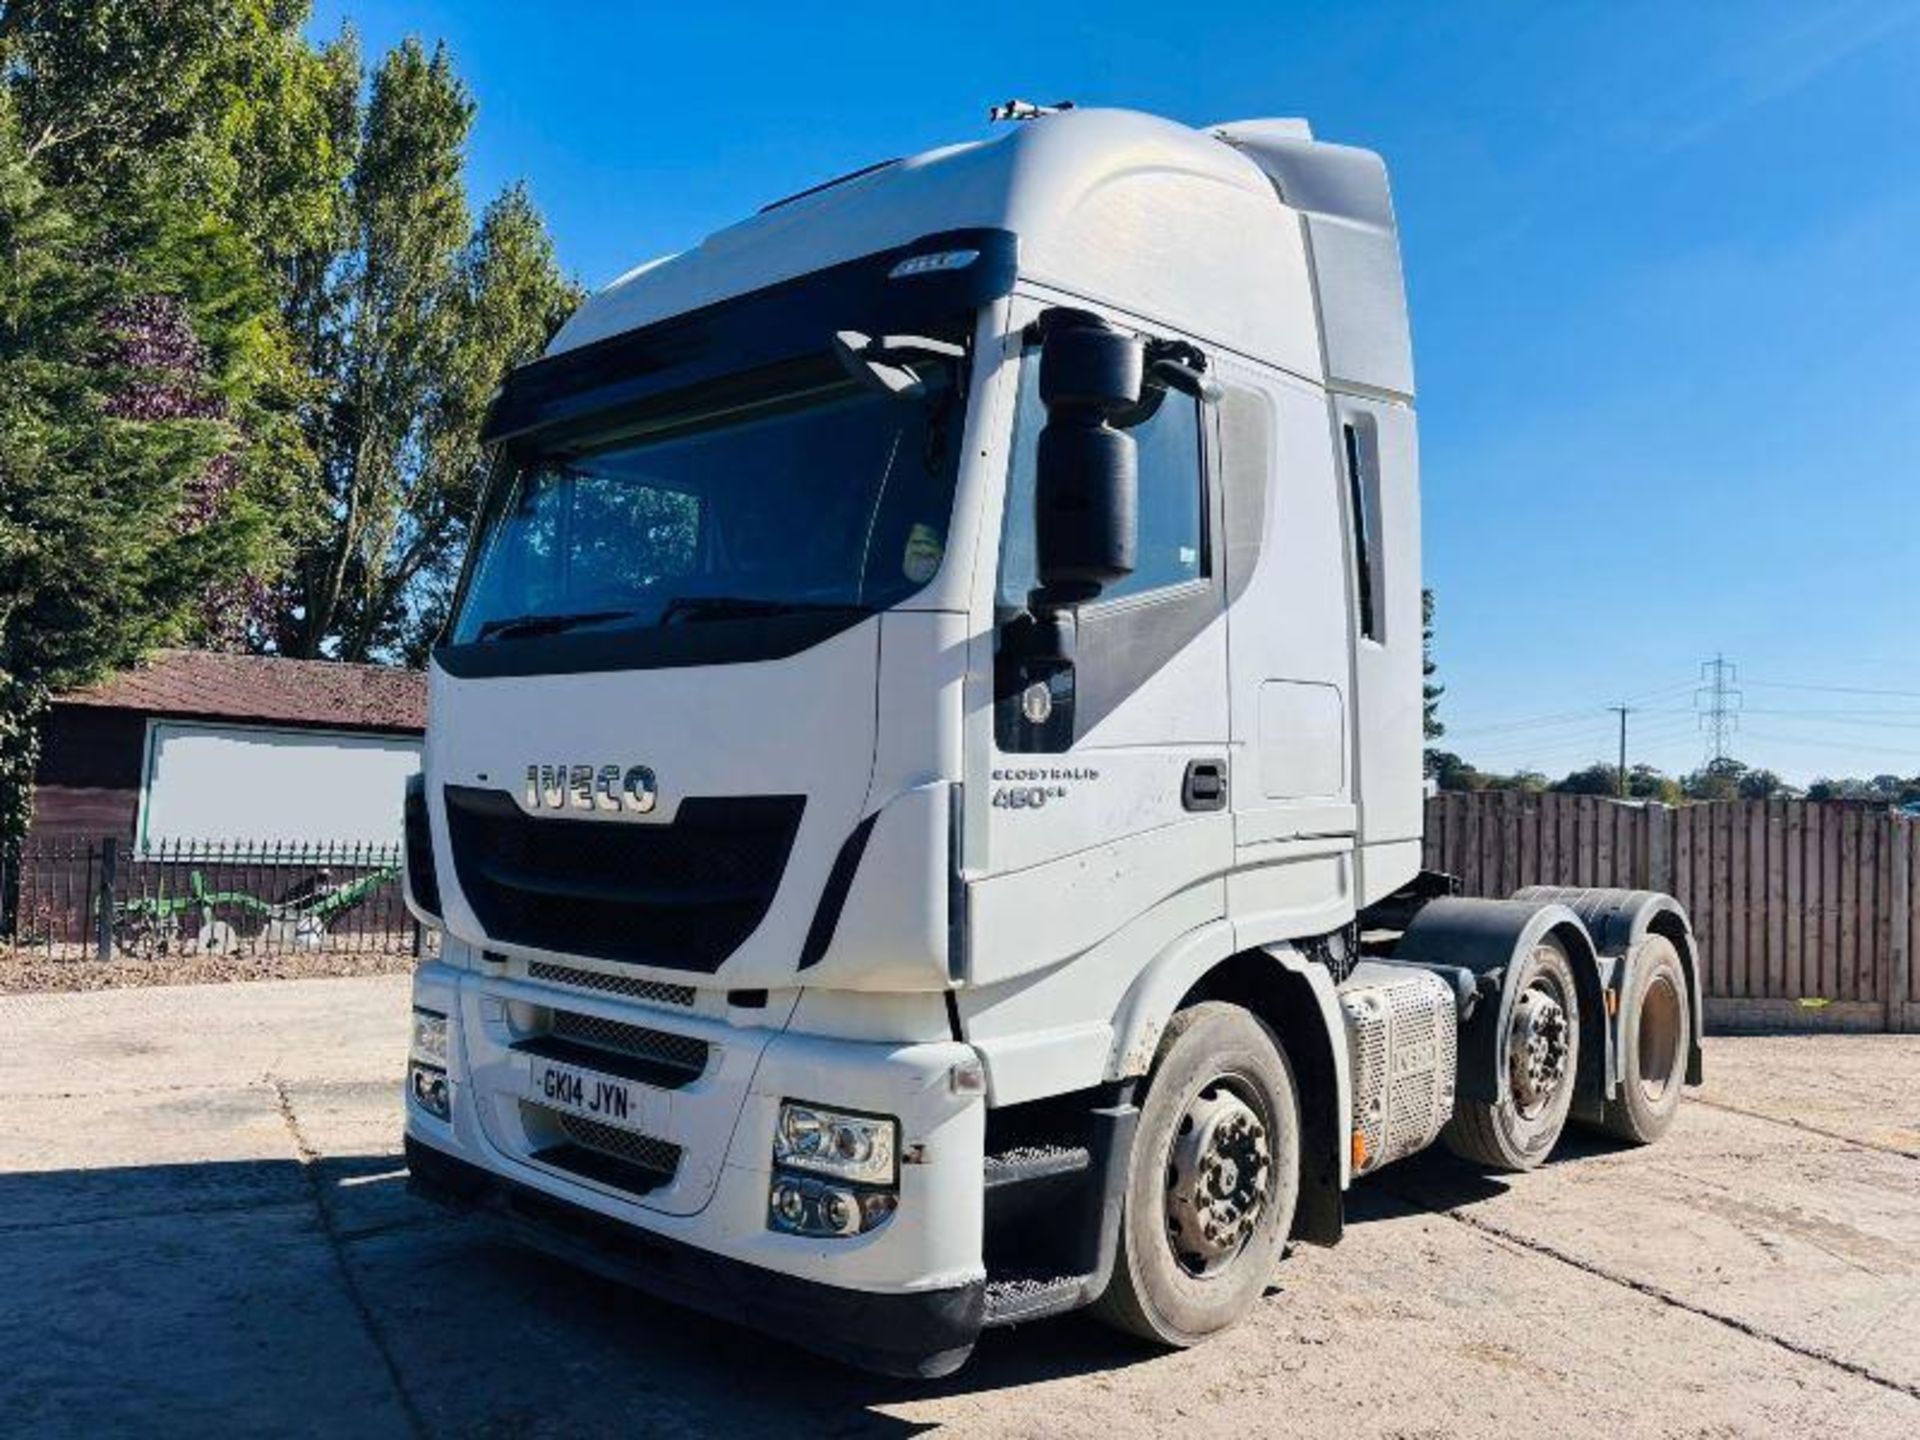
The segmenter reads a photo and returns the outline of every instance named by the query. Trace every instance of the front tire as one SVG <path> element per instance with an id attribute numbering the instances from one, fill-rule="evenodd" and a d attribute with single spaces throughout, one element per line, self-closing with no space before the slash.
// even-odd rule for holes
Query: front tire
<path id="1" fill-rule="evenodd" d="M 1299 1187 L 1300 1125 L 1297 1093 L 1289 1063 L 1273 1033 L 1251 1013 L 1229 1003 L 1206 1002 L 1175 1014 L 1160 1045 L 1131 1149 L 1114 1275 L 1092 1312 L 1109 1325 L 1165 1346 L 1186 1348 L 1243 1318 L 1265 1291 L 1291 1228 Z"/>
<path id="2" fill-rule="evenodd" d="M 1560 942 L 1548 936 L 1538 942 L 1511 979 L 1516 996 L 1497 1050 L 1507 1068 L 1505 1098 L 1493 1103 L 1461 1098 L 1441 1137 L 1456 1156 L 1492 1170 L 1516 1172 L 1535 1168 L 1547 1158 L 1564 1129 L 1578 1076 L 1580 1025 L 1577 986 L 1571 963 Z"/>

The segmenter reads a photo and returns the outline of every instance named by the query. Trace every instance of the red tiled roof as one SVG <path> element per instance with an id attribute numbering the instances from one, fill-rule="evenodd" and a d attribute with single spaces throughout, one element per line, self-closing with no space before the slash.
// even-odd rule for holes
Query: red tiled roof
<path id="1" fill-rule="evenodd" d="M 384 666 L 167 649 L 142 665 L 94 686 L 57 697 L 60 703 L 139 711 L 152 714 L 393 731 L 424 731 L 427 681 L 421 672 Z"/>

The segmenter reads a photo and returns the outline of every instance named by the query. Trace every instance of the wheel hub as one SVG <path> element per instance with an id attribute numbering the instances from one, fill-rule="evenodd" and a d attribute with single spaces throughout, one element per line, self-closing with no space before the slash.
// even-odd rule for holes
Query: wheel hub
<path id="1" fill-rule="evenodd" d="M 1657 974 L 1641 998 L 1637 1040 L 1639 1080 L 1645 1095 L 1651 1101 L 1659 1102 L 1678 1074 L 1681 1057 L 1681 1008 L 1677 990 L 1668 975 Z"/>
<path id="2" fill-rule="evenodd" d="M 1169 1241 L 1183 1268 L 1197 1276 L 1209 1275 L 1237 1255 L 1255 1229 L 1266 1200 L 1271 1174 L 1267 1129 L 1257 1113 L 1224 1085 L 1205 1088 L 1189 1105 L 1177 1130 L 1169 1166 L 1166 1213 Z"/>
<path id="3" fill-rule="evenodd" d="M 1565 1077 L 1569 1053 L 1569 1036 L 1566 1011 L 1557 999 L 1545 989 L 1530 986 L 1516 1001 L 1509 1038 L 1509 1061 L 1510 1081 L 1520 1114 L 1530 1119 L 1539 1114 L 1553 1099 Z"/>

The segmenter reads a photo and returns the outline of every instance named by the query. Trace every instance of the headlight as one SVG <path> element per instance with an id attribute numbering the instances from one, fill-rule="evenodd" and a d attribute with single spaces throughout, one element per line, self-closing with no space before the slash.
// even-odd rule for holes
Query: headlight
<path id="1" fill-rule="evenodd" d="M 895 1182 L 898 1125 L 892 1118 L 848 1114 L 800 1102 L 783 1101 L 777 1118 L 773 1151 L 775 1164 L 786 1168 L 811 1172 L 863 1184 L 891 1184 Z"/>
<path id="2" fill-rule="evenodd" d="M 411 1058 L 445 1069 L 448 1063 L 448 1021 L 445 1015 L 416 1007 L 412 1012 Z"/>

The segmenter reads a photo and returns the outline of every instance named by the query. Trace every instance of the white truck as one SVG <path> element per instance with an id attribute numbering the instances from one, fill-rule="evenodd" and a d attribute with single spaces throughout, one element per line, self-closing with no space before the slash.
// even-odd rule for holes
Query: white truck
<path id="1" fill-rule="evenodd" d="M 423 775 L 407 797 L 408 901 L 442 940 L 416 977 L 405 1147 L 419 1191 L 493 1216 L 547 1251 L 875 1370 L 933 1376 L 961 1365 L 982 1330 L 1084 1307 L 1163 1345 L 1191 1345 L 1248 1312 L 1293 1240 L 1335 1243 L 1350 1182 L 1440 1138 L 1477 1165 L 1522 1171 L 1548 1155 L 1570 1115 L 1638 1143 L 1658 1136 L 1701 1067 L 1696 950 L 1681 907 L 1657 893 L 1553 889 L 1473 901 L 1424 871 L 1419 517 L 1411 352 L 1395 224 L 1382 161 L 1282 119 L 1193 128 L 1132 112 L 1023 108 L 996 137 L 875 166 L 783 201 L 595 294 L 500 392 L 486 429 L 498 461 L 432 676 Z"/>

